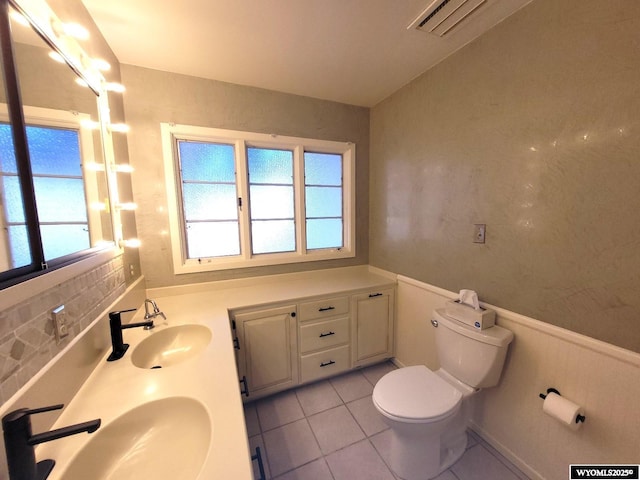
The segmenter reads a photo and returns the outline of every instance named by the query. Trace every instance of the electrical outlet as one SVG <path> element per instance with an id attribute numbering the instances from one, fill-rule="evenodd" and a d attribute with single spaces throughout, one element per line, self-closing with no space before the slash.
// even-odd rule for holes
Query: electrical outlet
<path id="1" fill-rule="evenodd" d="M 474 233 L 473 242 L 476 243 L 480 243 L 484 244 L 485 242 L 486 224 L 475 224 L 474 227 Z"/>
<path id="2" fill-rule="evenodd" d="M 65 307 L 66 306 L 62 305 L 52 310 L 52 320 L 57 343 L 59 343 L 64 338 L 69 335 L 68 327 L 66 321 L 66 316 Z"/>

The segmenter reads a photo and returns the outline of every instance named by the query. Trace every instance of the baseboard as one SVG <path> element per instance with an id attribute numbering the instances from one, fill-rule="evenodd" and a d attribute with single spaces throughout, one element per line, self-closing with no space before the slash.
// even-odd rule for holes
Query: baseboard
<path id="1" fill-rule="evenodd" d="M 504 457 L 532 480 L 546 480 L 539 473 L 517 456 L 507 447 L 489 434 L 474 422 L 472 420 L 469 427 L 490 446 L 494 448 L 498 453 Z"/>
<path id="2" fill-rule="evenodd" d="M 399 368 L 403 368 L 407 366 L 401 362 L 395 357 L 394 357 L 390 359 L 392 363 L 398 367 Z"/>

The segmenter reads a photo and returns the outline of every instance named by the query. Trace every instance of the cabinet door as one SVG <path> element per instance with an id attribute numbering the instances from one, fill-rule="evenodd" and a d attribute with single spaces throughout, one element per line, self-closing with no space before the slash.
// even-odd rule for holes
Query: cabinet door
<path id="1" fill-rule="evenodd" d="M 352 298 L 354 309 L 353 321 L 354 325 L 354 335 L 353 356 L 354 366 L 360 366 L 382 360 L 393 356 L 393 333 L 394 299 L 393 290 L 382 290 L 365 294 L 355 295 Z"/>
<path id="2" fill-rule="evenodd" d="M 295 317 L 296 307 L 292 305 L 278 308 L 239 314 L 235 315 L 240 347 L 238 358 L 238 368 L 241 379 L 245 375 L 250 398 L 278 391 L 298 383 L 296 333 Z"/>

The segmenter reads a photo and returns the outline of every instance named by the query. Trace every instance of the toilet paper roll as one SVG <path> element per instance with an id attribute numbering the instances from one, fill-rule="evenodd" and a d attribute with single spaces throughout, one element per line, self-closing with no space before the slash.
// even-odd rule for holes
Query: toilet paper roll
<path id="1" fill-rule="evenodd" d="M 555 393 L 548 393 L 543 403 L 543 412 L 558 420 L 560 422 L 573 430 L 577 430 L 580 426 L 582 422 L 576 422 L 577 416 L 580 415 L 585 415 L 581 407 L 573 402 Z"/>

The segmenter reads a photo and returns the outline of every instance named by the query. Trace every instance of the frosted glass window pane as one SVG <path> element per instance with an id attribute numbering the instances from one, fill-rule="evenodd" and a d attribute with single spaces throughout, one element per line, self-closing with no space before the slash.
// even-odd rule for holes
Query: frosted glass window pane
<path id="1" fill-rule="evenodd" d="M 252 250 L 254 254 L 285 252 L 295 251 L 295 225 L 293 220 L 278 220 L 274 221 L 252 221 Z"/>
<path id="2" fill-rule="evenodd" d="M 25 225 L 18 225 L 16 226 L 11 226 L 7 227 L 9 242 L 9 249 L 12 261 L 12 269 L 31 264 L 31 254 L 28 242 L 27 230 Z"/>
<path id="3" fill-rule="evenodd" d="M 17 173 L 17 169 L 14 148 L 11 125 L 6 123 L 0 123 L 0 172 Z"/>
<path id="4" fill-rule="evenodd" d="M 87 222 L 87 214 L 83 179 L 61 178 L 35 177 L 34 183 L 39 222 Z"/>
<path id="5" fill-rule="evenodd" d="M 199 220 L 237 220 L 238 215 L 236 190 L 235 185 L 219 184 L 184 184 L 183 189 L 183 202 L 186 221 Z"/>
<path id="6" fill-rule="evenodd" d="M 305 176 L 305 185 L 323 185 L 342 186 L 342 156 L 338 154 L 314 153 L 304 152 Z"/>
<path id="7" fill-rule="evenodd" d="M 202 181 L 222 183 L 235 183 L 235 160 L 234 146 L 225 144 L 205 143 L 185 141 L 178 141 L 181 169 L 181 173 L 183 181 Z"/>
<path id="8" fill-rule="evenodd" d="M 88 225 L 42 225 L 40 229 L 41 233 L 45 259 L 50 260 L 90 248 L 90 241 L 88 229 Z"/>
<path id="9" fill-rule="evenodd" d="M 343 247 L 343 225 L 341 219 L 310 219 L 306 221 L 307 235 L 307 249 L 339 248 Z"/>
<path id="10" fill-rule="evenodd" d="M 46 127 L 27 126 L 26 129 L 31 165 L 34 175 L 51 174 L 71 176 L 82 176 L 79 140 L 77 131 L 58 128 Z"/>
<path id="11" fill-rule="evenodd" d="M 187 258 L 201 258 L 240 255 L 240 249 L 239 227 L 237 222 L 206 222 L 201 223 L 191 223 L 187 225 L 186 236 L 187 234 Z"/>
<path id="12" fill-rule="evenodd" d="M 342 187 L 306 187 L 306 214 L 307 218 L 322 217 L 342 217 Z"/>
<path id="13" fill-rule="evenodd" d="M 291 151 L 270 149 L 254 148 L 247 148 L 249 176 L 250 184 L 282 184 L 293 185 L 293 154 Z"/>
<path id="14" fill-rule="evenodd" d="M 251 215 L 251 219 L 289 219 L 294 217 L 294 210 L 293 187 L 283 186 L 271 186 L 253 185 L 250 187 Z"/>
<path id="15" fill-rule="evenodd" d="M 6 221 L 12 223 L 21 223 L 25 222 L 25 216 L 21 190 L 18 177 L 11 176 L 2 178 L 3 184 Z"/>

